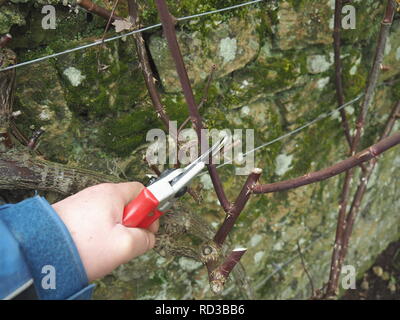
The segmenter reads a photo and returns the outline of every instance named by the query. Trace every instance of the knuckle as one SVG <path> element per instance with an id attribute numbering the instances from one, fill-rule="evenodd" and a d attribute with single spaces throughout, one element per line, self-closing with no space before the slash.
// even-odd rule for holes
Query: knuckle
<path id="1" fill-rule="evenodd" d="M 134 187 L 135 188 L 139 190 L 141 190 L 146 187 L 141 183 L 136 181 L 134 182 L 132 182 Z"/>

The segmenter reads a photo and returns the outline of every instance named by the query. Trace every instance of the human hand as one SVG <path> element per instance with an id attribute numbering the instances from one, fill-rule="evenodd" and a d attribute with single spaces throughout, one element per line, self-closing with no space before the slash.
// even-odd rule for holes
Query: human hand
<path id="1" fill-rule="evenodd" d="M 87 188 L 67 198 L 52 205 L 68 229 L 75 243 L 89 279 L 91 281 L 104 276 L 120 265 L 144 253 L 154 247 L 155 241 L 155 234 L 159 226 L 158 220 L 147 229 L 133 228 L 127 228 L 121 224 L 124 207 L 132 200 L 137 197 L 144 186 L 136 181 L 116 184 L 106 183 Z"/>

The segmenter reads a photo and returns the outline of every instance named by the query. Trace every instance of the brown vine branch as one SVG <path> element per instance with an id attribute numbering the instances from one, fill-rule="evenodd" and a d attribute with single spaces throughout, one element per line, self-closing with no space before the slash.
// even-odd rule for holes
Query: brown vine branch
<path id="1" fill-rule="evenodd" d="M 373 100 L 380 72 L 387 40 L 393 20 L 395 6 L 392 1 L 388 0 L 384 17 L 382 21 L 373 63 L 369 76 L 364 99 L 360 109 L 356 124 L 356 130 L 351 143 L 350 151 L 351 155 L 355 154 L 358 148 L 363 131 L 368 110 Z M 340 273 L 340 267 L 343 245 L 343 239 L 346 228 L 346 214 L 351 182 L 355 171 L 352 169 L 346 172 L 341 195 L 340 201 L 337 228 L 335 238 L 335 243 L 332 255 L 331 267 L 329 280 L 326 292 L 327 295 L 334 295 L 337 289 Z M 366 172 L 367 171 L 364 166 L 362 171 Z"/>
<path id="2" fill-rule="evenodd" d="M 371 162 L 366 171 L 363 172 L 360 178 L 360 182 L 355 194 L 353 201 L 346 219 L 346 227 L 345 232 L 343 236 L 343 246 L 340 259 L 340 265 L 342 265 L 347 254 L 347 251 L 355 220 L 360 208 L 361 202 L 363 198 L 366 191 L 368 182 L 375 168 L 377 161 L 375 157 Z M 393 108 L 382 135 L 381 134 L 380 140 L 387 138 L 393 129 L 394 125 L 396 121 L 400 115 L 400 101 L 395 104 Z"/>
<path id="3" fill-rule="evenodd" d="M 205 85 L 203 96 L 198 106 L 198 110 L 200 110 L 203 105 L 207 102 L 209 90 L 210 87 L 212 82 L 214 73 L 216 69 L 216 67 L 214 64 L 211 69 L 210 75 L 209 75 L 206 86 Z M 183 130 L 190 120 L 190 117 L 188 117 L 180 126 L 178 129 L 178 134 Z"/>
<path id="4" fill-rule="evenodd" d="M 175 25 L 176 20 L 172 17 L 164 0 L 156 0 L 156 5 L 172 57 L 175 63 L 176 69 L 182 88 L 189 111 L 190 118 L 199 139 L 199 146 L 201 143 L 203 124 L 198 108 L 196 104 L 193 92 L 176 36 Z M 222 207 L 227 214 L 227 216 L 214 238 L 214 242 L 211 247 L 217 246 L 214 251 L 218 252 L 225 240 L 227 236 L 232 229 L 235 222 L 248 200 L 251 194 L 251 190 L 261 174 L 261 170 L 257 169 L 250 174 L 243 188 L 233 206 L 231 206 L 225 194 L 220 177 L 217 172 L 215 165 L 210 162 L 207 166 L 217 196 Z M 210 285 L 214 292 L 218 293 L 220 291 L 214 289 L 221 286 L 215 286 L 214 275 L 219 275 L 224 262 L 220 266 L 219 259 L 207 258 L 206 264 L 210 279 Z M 239 260 L 235 259 L 230 261 L 232 270 Z M 227 278 L 222 277 L 223 281 L 218 283 L 222 286 Z M 208 79 L 211 83 L 212 78 Z"/>
<path id="5" fill-rule="evenodd" d="M 177 73 L 179 78 L 188 107 L 191 120 L 200 142 L 201 134 L 201 129 L 203 129 L 202 120 L 197 107 L 191 86 L 176 36 L 175 25 L 176 20 L 172 17 L 164 0 L 156 0 L 157 8 L 163 28 L 165 37 L 166 37 L 171 54 L 176 66 Z M 220 203 L 225 211 L 229 210 L 230 204 L 227 198 L 215 165 L 211 163 L 207 165 L 214 188 Z"/>
<path id="6" fill-rule="evenodd" d="M 388 0 L 383 21 L 382 21 L 376 50 L 373 65 L 371 71 L 369 75 L 367 87 L 365 95 L 357 121 L 356 126 L 356 131 L 352 143 L 352 152 L 355 153 L 359 144 L 361 136 L 369 106 L 370 106 L 373 100 L 381 69 L 381 65 L 383 61 L 387 40 L 389 36 L 391 26 L 393 22 L 393 19 L 396 6 L 392 0 Z"/>
<path id="7" fill-rule="evenodd" d="M 370 76 L 365 99 L 360 113 L 363 117 L 362 121 L 358 117 L 356 133 L 351 141 L 349 136 L 346 138 L 351 145 L 351 157 L 329 168 L 305 175 L 305 176 L 281 182 L 264 185 L 257 185 L 249 192 L 241 192 L 238 198 L 243 199 L 243 207 L 237 204 L 242 200 L 236 201 L 234 205 L 230 206 L 223 189 L 221 181 L 216 171 L 215 166 L 209 165 L 208 167 L 213 185 L 222 206 L 227 213 L 227 216 L 217 233 L 214 239 L 214 243 L 217 247 L 216 250 L 221 247 L 248 199 L 251 193 L 265 193 L 286 190 L 326 179 L 350 169 L 363 163 L 370 160 L 386 150 L 400 143 L 400 132 L 379 142 L 368 149 L 356 154 L 359 139 L 358 135 L 362 130 L 367 110 L 372 101 L 377 82 L 377 76 L 381 68 L 376 69 L 376 65 L 380 66 L 381 57 L 384 50 L 386 39 L 389 31 L 381 34 L 373 67 Z M 175 30 L 175 24 L 176 20 L 170 14 L 167 6 L 164 0 L 155 0 L 164 32 L 172 56 L 175 63 L 178 75 L 189 110 L 190 117 L 199 138 L 201 137 L 201 130 L 203 126 L 202 120 L 196 105 L 191 85 L 186 70 L 178 43 Z M 344 99 L 341 75 L 340 48 L 340 37 L 336 34 L 334 36 L 336 40 L 337 70 L 338 80 L 338 93 L 339 99 Z M 343 204 L 348 197 L 349 188 L 353 170 L 346 174 L 344 189 L 342 195 Z M 218 268 L 215 259 L 208 259 L 206 263 L 210 276 Z M 383 30 L 387 29 L 387 21 L 381 25 Z M 344 224 L 339 223 L 337 228 L 344 229 Z M 336 25 L 339 20 L 338 15 L 336 15 Z M 343 118 L 344 125 L 346 123 Z"/>
<path id="8" fill-rule="evenodd" d="M 214 244 L 217 246 L 216 251 L 219 251 L 222 247 L 228 235 L 231 231 L 240 214 L 243 210 L 251 195 L 251 190 L 256 184 L 262 172 L 262 169 L 255 168 L 248 177 L 244 185 L 235 202 L 228 212 L 226 217 L 213 239 Z M 227 258 L 220 264 L 218 260 L 211 259 L 206 262 L 206 264 L 209 274 L 209 280 L 212 291 L 217 294 L 221 293 L 225 283 L 230 273 L 239 261 L 242 256 L 247 250 L 243 248 L 233 250 Z"/>
<path id="9" fill-rule="evenodd" d="M 330 279 L 328 283 L 326 292 L 330 294 L 327 295 L 331 295 L 332 290 L 332 286 L 334 283 L 338 283 L 340 274 L 339 264 L 340 262 L 340 255 L 342 247 L 342 243 L 343 235 L 345 231 L 346 227 L 346 213 L 349 196 L 350 192 L 351 180 L 353 176 L 353 170 L 348 170 L 345 175 L 342 192 L 341 192 L 339 208 L 338 220 L 336 228 L 335 238 L 335 242 L 332 254 L 331 262 L 330 275 Z"/>
<path id="10" fill-rule="evenodd" d="M 203 127 L 202 120 L 198 111 L 194 96 L 190 82 L 176 36 L 175 25 L 174 20 L 170 13 L 168 8 L 164 0 L 156 0 L 156 3 L 160 18 L 163 28 L 164 34 L 167 40 L 169 48 L 175 64 L 178 75 L 188 107 L 191 120 L 197 133 L 200 138 L 201 134 L 200 130 L 204 128 Z"/>
<path id="11" fill-rule="evenodd" d="M 223 263 L 217 268 L 213 270 L 209 273 L 209 280 L 211 288 L 214 293 L 219 294 L 222 292 L 225 283 L 229 276 L 231 272 L 240 260 L 242 256 L 246 253 L 247 249 L 245 248 L 238 248 L 233 250 L 232 250 Z"/>
<path id="12" fill-rule="evenodd" d="M 14 147 L 11 151 L 0 153 L 0 189 L 15 190 L 19 189 L 24 190 L 53 191 L 65 195 L 70 195 L 79 191 L 87 187 L 101 183 L 110 182 L 122 182 L 122 180 L 113 176 L 109 176 L 92 171 L 78 168 L 74 168 L 44 160 L 31 156 L 25 151 L 21 151 Z"/>
<path id="13" fill-rule="evenodd" d="M 331 272 L 326 294 L 326 297 L 335 296 L 337 293 L 340 271 L 347 254 L 348 247 L 355 220 L 359 211 L 362 200 L 367 189 L 367 185 L 377 162 L 377 158 L 374 158 L 366 169 L 360 176 L 359 183 L 353 199 L 352 204 L 345 218 L 344 228 L 341 236 L 340 243 L 341 248 L 336 250 L 338 254 L 333 257 L 338 260 L 331 266 Z M 386 139 L 392 130 L 400 111 L 400 102 L 396 103 L 388 120 L 382 135 L 381 134 L 380 140 Z"/>
<path id="14" fill-rule="evenodd" d="M 111 19 L 112 22 L 116 20 L 119 20 L 123 18 L 116 16 L 118 15 L 113 14 L 108 10 L 94 3 L 90 0 L 77 0 L 77 4 L 86 10 L 101 17 L 105 19 Z"/>
<path id="15" fill-rule="evenodd" d="M 224 221 L 217 232 L 214 238 L 214 241 L 217 245 L 222 246 L 240 214 L 243 210 L 251 195 L 252 191 L 256 185 L 263 170 L 256 168 L 250 173 L 242 189 L 233 205 L 229 209 L 226 217 Z"/>
<path id="16" fill-rule="evenodd" d="M 330 167 L 296 178 L 270 184 L 256 185 L 253 189 L 253 193 L 256 194 L 270 193 L 280 191 L 284 191 L 299 187 L 330 178 L 372 159 L 389 149 L 400 143 L 400 131 L 386 138 L 364 150 Z"/>
<path id="17" fill-rule="evenodd" d="M 333 37 L 334 41 L 333 45 L 334 49 L 335 73 L 335 83 L 337 98 L 339 105 L 343 105 L 345 101 L 344 95 L 342 73 L 341 48 L 341 12 L 343 4 L 343 0 L 335 0 L 334 27 Z M 340 197 L 340 201 L 335 243 L 339 243 L 335 246 L 340 246 L 340 240 L 345 228 L 345 215 L 350 189 L 351 180 L 353 173 L 352 169 L 346 172 Z M 346 139 L 349 145 L 350 153 L 349 151 L 351 157 L 353 154 L 352 139 L 350 135 L 349 126 L 347 119 L 345 110 L 343 108 L 340 112 L 342 125 Z M 334 250 L 332 261 L 337 261 L 337 259 L 340 251 Z"/>

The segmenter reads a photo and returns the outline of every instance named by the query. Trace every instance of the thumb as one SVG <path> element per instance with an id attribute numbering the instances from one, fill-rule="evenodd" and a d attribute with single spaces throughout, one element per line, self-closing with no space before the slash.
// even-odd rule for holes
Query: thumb
<path id="1" fill-rule="evenodd" d="M 117 224 L 113 233 L 113 240 L 115 244 L 114 247 L 119 260 L 119 264 L 123 264 L 136 257 L 143 254 L 154 247 L 155 243 L 155 235 L 149 231 L 145 229 L 137 228 L 127 228 L 120 224 Z"/>

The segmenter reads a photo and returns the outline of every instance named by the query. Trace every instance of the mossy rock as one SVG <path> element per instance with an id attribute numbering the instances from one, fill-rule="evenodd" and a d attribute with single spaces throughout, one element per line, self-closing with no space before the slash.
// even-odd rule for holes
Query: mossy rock
<path id="1" fill-rule="evenodd" d="M 8 33 L 13 25 L 17 25 L 21 26 L 25 24 L 25 16 L 24 11 L 17 6 L 18 5 L 10 4 L 3 4 L 0 8 L 1 8 L 0 13 L 0 34 L 3 34 Z"/>
<path id="2" fill-rule="evenodd" d="M 233 18 L 226 22 L 219 21 L 213 30 L 209 31 L 206 35 L 202 34 L 198 31 L 191 32 L 183 30 L 177 33 L 178 39 L 191 83 L 195 86 L 205 81 L 210 74 L 213 66 L 216 65 L 215 78 L 221 78 L 234 71 L 242 68 L 256 57 L 258 53 L 260 44 L 256 26 L 261 22 L 257 17 L 260 11 L 253 9 L 245 19 Z M 150 37 L 149 46 L 150 50 L 160 76 L 162 85 L 167 92 L 176 92 L 180 90 L 180 84 L 174 67 L 174 63 L 170 54 L 165 38 L 158 35 Z"/>
<path id="3" fill-rule="evenodd" d="M 29 137 L 32 133 L 29 128 L 33 125 L 36 130 L 44 126 L 46 132 L 41 139 L 40 148 L 46 150 L 46 154 L 49 159 L 64 163 L 68 161 L 66 155 L 72 151 L 72 134 L 71 130 L 72 116 L 67 104 L 65 92 L 56 70 L 52 64 L 44 62 L 43 64 L 27 66 L 25 70 L 17 69 L 16 86 L 16 102 L 14 106 L 14 110 L 19 110 L 23 113 L 18 119 L 18 125 L 22 131 Z"/>

